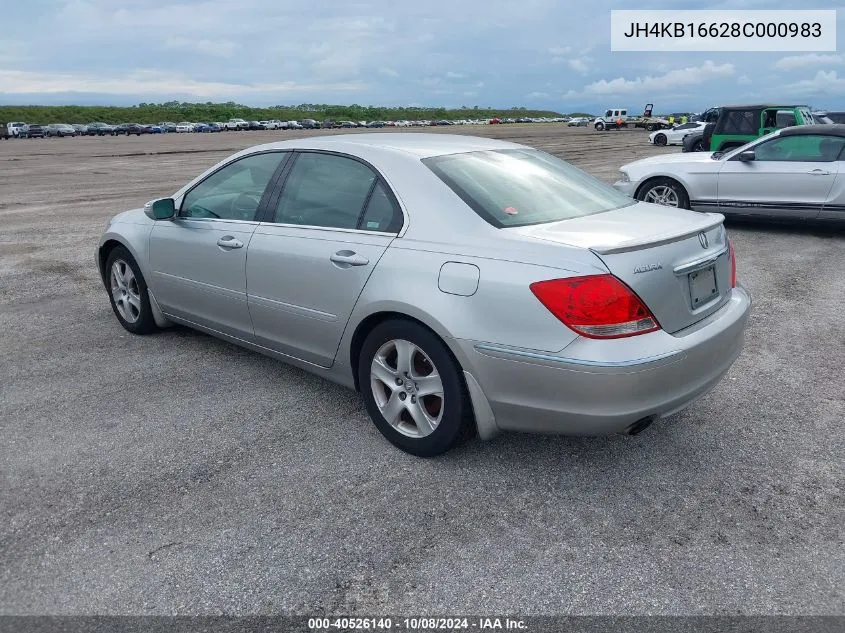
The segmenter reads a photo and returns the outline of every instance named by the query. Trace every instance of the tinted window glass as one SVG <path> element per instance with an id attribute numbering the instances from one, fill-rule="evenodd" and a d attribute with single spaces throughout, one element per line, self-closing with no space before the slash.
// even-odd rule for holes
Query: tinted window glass
<path id="1" fill-rule="evenodd" d="M 775 119 L 776 127 L 781 128 L 790 127 L 796 125 L 796 118 L 794 112 L 790 111 L 778 111 Z"/>
<path id="2" fill-rule="evenodd" d="M 352 159 L 334 155 L 314 153 L 304 153 L 299 155 L 287 179 L 274 216 L 274 221 L 280 223 L 351 229 L 357 228 L 365 203 L 377 175 L 367 166 Z"/>
<path id="3" fill-rule="evenodd" d="M 759 125 L 758 116 L 756 112 L 750 111 L 729 111 L 726 115 L 726 120 L 722 128 L 722 132 L 726 134 L 757 134 Z"/>
<path id="4" fill-rule="evenodd" d="M 374 189 L 359 227 L 364 230 L 379 231 L 397 233 L 401 229 L 402 221 L 401 213 L 380 181 Z"/>
<path id="5" fill-rule="evenodd" d="M 633 204 L 633 200 L 575 167 L 553 156 L 537 150 L 519 150 L 471 152 L 425 159 L 423 162 L 485 220 L 499 228 L 557 221 L 598 213 Z"/>
<path id="6" fill-rule="evenodd" d="M 212 174 L 188 192 L 183 201 L 180 212 L 180 217 L 215 218 L 239 220 L 253 220 L 264 192 L 279 164 L 286 154 L 278 152 L 252 155 L 238 160 Z"/>
<path id="7" fill-rule="evenodd" d="M 795 136 L 778 137 L 760 144 L 754 148 L 757 161 L 825 162 L 831 162 L 837 160 L 840 153 L 845 145 L 845 138 L 839 137 L 812 135 L 799 135 Z"/>

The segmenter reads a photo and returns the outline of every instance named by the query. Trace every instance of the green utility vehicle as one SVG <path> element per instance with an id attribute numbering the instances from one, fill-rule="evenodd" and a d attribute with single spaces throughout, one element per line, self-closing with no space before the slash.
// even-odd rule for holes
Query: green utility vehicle
<path id="1" fill-rule="evenodd" d="M 719 108 L 718 117 L 714 124 L 710 124 L 705 127 L 702 141 L 705 150 L 723 152 L 743 145 L 778 129 L 798 125 L 814 124 L 810 107 L 803 105 L 745 105 L 743 106 L 724 106 Z"/>

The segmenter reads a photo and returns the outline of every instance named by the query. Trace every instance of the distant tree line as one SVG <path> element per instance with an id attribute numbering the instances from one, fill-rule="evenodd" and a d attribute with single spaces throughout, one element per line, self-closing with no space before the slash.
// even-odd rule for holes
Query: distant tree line
<path id="1" fill-rule="evenodd" d="M 64 106 L 0 106 L 0 122 L 20 121 L 40 124 L 59 123 L 87 123 L 98 121 L 109 123 L 121 123 L 125 122 L 148 123 L 189 121 L 194 122 L 225 121 L 231 118 L 242 118 L 248 120 L 300 120 L 304 118 L 360 121 L 395 120 L 417 120 L 510 117 L 560 117 L 561 113 L 545 110 L 532 110 L 517 106 L 509 109 L 500 109 L 478 106 L 449 109 L 438 107 L 380 107 L 376 106 L 315 104 L 281 105 L 264 108 L 255 108 L 233 102 L 221 103 L 192 103 L 172 101 L 164 103 L 141 103 L 131 107 L 70 105 Z"/>

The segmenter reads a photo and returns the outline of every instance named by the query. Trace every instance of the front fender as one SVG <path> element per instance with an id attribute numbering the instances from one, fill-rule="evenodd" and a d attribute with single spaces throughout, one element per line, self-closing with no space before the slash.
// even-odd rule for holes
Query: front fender
<path id="1" fill-rule="evenodd" d="M 153 281 L 149 261 L 149 237 L 155 222 L 150 221 L 145 223 L 125 222 L 116 221 L 110 225 L 101 237 L 95 251 L 95 260 L 101 277 L 105 282 L 105 276 L 103 250 L 111 244 L 117 243 L 128 250 L 140 268 L 149 288 L 154 291 L 152 285 Z"/>

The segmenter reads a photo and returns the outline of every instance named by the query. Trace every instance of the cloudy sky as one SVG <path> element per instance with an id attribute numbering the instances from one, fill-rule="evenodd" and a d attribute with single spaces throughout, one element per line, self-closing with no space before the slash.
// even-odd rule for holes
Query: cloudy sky
<path id="1" fill-rule="evenodd" d="M 578 3 L 559 0 L 102 0 L 31 0 L 7 4 L 2 14 L 4 29 L 0 45 L 0 104 L 21 103 L 133 104 L 143 101 L 234 101 L 251 105 L 315 103 L 355 103 L 367 105 L 526 106 L 566 112 L 620 106 L 636 110 L 649 101 L 660 111 L 704 108 L 718 103 L 763 100 L 798 100 L 819 108 L 845 109 L 845 53 L 638 53 L 610 52 L 609 11 L 623 4 L 599 0 Z M 625 8 L 792 9 L 800 5 L 784 0 L 655 0 L 624 3 Z M 829 0 L 815 0 L 810 8 L 840 8 Z M 845 17 L 845 5 L 838 13 L 840 35 Z"/>

